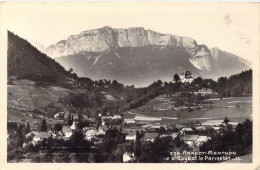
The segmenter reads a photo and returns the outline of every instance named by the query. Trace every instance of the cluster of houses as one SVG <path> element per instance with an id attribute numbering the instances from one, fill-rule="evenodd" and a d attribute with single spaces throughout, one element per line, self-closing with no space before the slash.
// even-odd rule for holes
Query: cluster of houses
<path id="1" fill-rule="evenodd" d="M 158 138 L 166 138 L 164 137 L 172 138 L 173 142 L 177 137 L 182 141 L 192 148 L 198 148 L 205 142 L 212 139 L 206 135 L 196 134 L 198 130 L 205 130 L 209 127 L 213 128 L 215 132 L 219 132 L 223 124 L 223 120 L 208 120 L 202 123 L 198 123 L 193 127 L 178 126 L 173 123 L 151 122 L 141 122 L 133 118 L 124 118 L 120 115 L 106 116 L 99 115 L 99 121 L 101 121 L 101 124 L 97 125 L 97 120 L 93 118 L 89 118 L 85 115 L 83 118 L 92 122 L 88 126 L 81 129 L 84 135 L 85 140 L 93 142 L 93 144 L 97 144 L 103 141 L 103 137 L 109 129 L 116 129 L 124 134 L 125 134 L 125 142 L 130 142 L 128 143 L 136 142 L 137 138 L 137 130 L 142 134 L 140 141 L 144 142 L 147 141 L 154 142 Z M 70 138 L 77 129 L 77 124 L 79 120 L 79 116 L 76 114 L 70 114 L 73 115 L 73 122 L 71 126 L 63 126 L 61 131 L 56 132 L 49 130 L 46 132 L 32 131 L 24 136 L 27 138 L 32 137 L 31 143 L 35 145 L 39 142 L 51 137 L 58 139 L 69 140 Z M 126 152 L 123 156 L 123 161 L 126 162 L 133 160 L 134 156 L 133 153 Z M 54 116 L 57 119 L 64 118 L 65 114 L 61 112 Z M 238 123 L 236 122 L 230 122 L 228 123 L 235 127 Z"/>
<path id="2" fill-rule="evenodd" d="M 99 115 L 101 120 L 101 124 L 98 128 L 97 126 L 96 119 L 94 118 L 90 118 L 86 115 L 82 115 L 83 119 L 88 121 L 89 123 L 87 127 L 82 127 L 82 131 L 85 136 L 85 140 L 91 141 L 93 140 L 100 139 L 100 137 L 98 136 L 104 135 L 108 129 L 112 129 L 116 128 L 121 131 L 122 127 L 123 126 L 115 124 L 107 125 L 110 121 L 116 122 L 121 122 L 117 120 L 122 120 L 122 116 L 120 115 L 106 116 Z M 73 117 L 73 122 L 71 126 L 62 126 L 62 130 L 57 132 L 53 130 L 49 130 L 45 132 L 33 131 L 32 131 L 24 136 L 27 138 L 32 137 L 32 141 L 31 141 L 34 145 L 41 141 L 50 137 L 57 139 L 69 140 L 69 139 L 77 129 L 77 125 L 79 121 L 79 115 L 72 112 L 71 117 Z M 66 119 L 68 115 L 69 114 L 67 114 L 63 112 L 60 112 L 56 114 L 55 113 L 54 118 L 59 119 Z"/>
<path id="3" fill-rule="evenodd" d="M 213 91 L 212 89 L 203 87 L 203 88 L 200 89 L 196 92 L 194 92 L 195 95 L 199 95 L 200 94 L 202 96 L 206 96 L 217 97 L 218 95 L 218 93 Z"/>
<path id="4" fill-rule="evenodd" d="M 172 127 L 170 125 L 160 124 L 153 124 L 149 126 L 142 126 L 138 128 L 134 127 L 128 128 L 127 132 L 124 128 L 124 133 L 126 133 L 126 137 L 125 140 L 128 141 L 136 141 L 136 131 L 138 130 L 141 132 L 145 132 L 143 138 L 140 140 L 145 141 L 149 141 L 153 142 L 156 138 L 160 138 L 169 137 L 173 139 L 171 140 L 175 140 L 178 137 L 191 147 L 202 146 L 200 145 L 204 142 L 207 142 L 210 138 L 211 137 L 204 136 L 200 136 L 196 134 L 194 134 L 194 130 L 191 128 L 184 127 L 180 130 L 169 134 L 169 133 L 160 132 L 159 130 L 162 128 L 166 130 L 167 130 Z M 206 130 L 206 125 L 205 128 L 204 130 Z M 133 130 L 130 130 L 128 129 L 132 129 Z"/>
<path id="5" fill-rule="evenodd" d="M 209 128 L 213 129 L 216 133 L 220 133 L 221 126 L 223 126 L 224 125 L 223 120 L 208 120 L 202 123 L 198 123 L 191 128 L 192 127 L 184 127 L 184 126 L 176 128 L 176 125 L 172 123 L 167 124 L 165 123 L 147 123 L 146 125 L 140 126 L 139 122 L 134 123 L 134 119 L 126 119 L 125 121 L 126 127 L 123 127 L 122 131 L 126 134 L 126 136 L 125 140 L 127 141 L 131 141 L 135 142 L 137 138 L 136 132 L 137 130 L 143 133 L 144 134 L 142 138 L 139 140 L 144 141 L 149 141 L 154 142 L 156 138 L 172 138 L 172 142 L 173 141 L 177 138 L 178 138 L 186 144 L 192 149 L 195 151 L 198 150 L 201 145 L 206 142 L 212 139 L 204 133 L 199 133 L 199 131 L 207 130 Z M 123 156 L 123 160 L 124 162 L 133 161 L 135 158 L 133 153 L 126 152 Z M 238 122 L 229 122 L 230 125 L 232 125 L 233 129 L 237 126 Z M 171 133 L 170 134 L 168 130 L 174 127 L 175 127 L 175 131 Z M 166 131 L 159 131 L 161 128 L 165 129 Z"/>

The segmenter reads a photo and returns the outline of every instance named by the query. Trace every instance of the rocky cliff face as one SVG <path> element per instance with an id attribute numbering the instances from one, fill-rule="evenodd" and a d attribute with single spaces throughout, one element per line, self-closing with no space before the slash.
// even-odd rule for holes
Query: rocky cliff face
<path id="1" fill-rule="evenodd" d="M 206 70 L 210 71 L 212 66 L 211 67 L 212 59 L 209 54 L 211 54 L 209 49 L 204 45 L 199 45 L 197 46 L 196 47 L 196 51 L 195 55 L 189 58 L 189 61 L 197 68 L 201 70 Z"/>
<path id="2" fill-rule="evenodd" d="M 239 57 L 216 48 L 210 50 L 204 45 L 199 45 L 196 41 L 191 38 L 159 33 L 151 30 L 146 30 L 142 27 L 138 27 L 123 29 L 116 29 L 107 26 L 99 29 L 85 31 L 77 35 L 70 35 L 67 40 L 63 40 L 47 48 L 46 53 L 67 69 L 73 68 L 74 72 L 81 77 L 89 77 L 95 80 L 103 79 L 116 80 L 122 83 L 130 85 L 134 84 L 140 86 L 146 86 L 159 79 L 163 81 L 171 81 L 174 74 L 178 74 L 185 70 L 191 71 L 195 77 L 200 76 L 204 78 L 213 78 L 215 80 L 221 76 L 229 76 L 250 68 L 248 62 Z"/>
<path id="3" fill-rule="evenodd" d="M 201 76 L 200 70 L 193 66 L 193 65 L 189 60 L 190 57 L 188 52 L 182 47 L 178 46 L 168 46 L 149 45 L 142 47 L 124 47 L 112 49 L 104 52 L 83 52 L 78 54 L 61 57 L 54 59 L 67 69 L 73 68 L 73 70 L 78 76 L 83 77 L 90 77 L 91 79 L 98 80 L 102 79 L 115 80 L 124 84 L 129 85 L 134 85 L 139 87 L 144 86 L 148 86 L 153 82 L 158 80 L 167 81 L 172 81 L 174 73 L 180 73 L 185 70 L 190 70 L 194 76 Z"/>
<path id="4" fill-rule="evenodd" d="M 149 30 L 145 30 L 145 29 L 141 27 L 137 27 L 124 29 L 115 29 L 107 26 L 99 29 L 85 31 L 77 35 L 73 35 L 69 36 L 67 40 L 63 40 L 53 45 L 49 46 L 46 50 L 46 54 L 54 58 L 58 57 L 78 54 L 84 52 L 103 52 L 107 50 L 118 48 L 129 47 L 142 47 L 150 45 L 167 46 L 175 46 L 182 47 L 188 52 L 190 57 L 190 61 L 197 69 L 204 70 L 210 70 L 211 66 L 210 59 L 211 61 L 211 55 L 209 49 L 204 45 L 197 45 L 196 41 L 190 38 L 177 36 L 169 34 L 164 34 Z"/>

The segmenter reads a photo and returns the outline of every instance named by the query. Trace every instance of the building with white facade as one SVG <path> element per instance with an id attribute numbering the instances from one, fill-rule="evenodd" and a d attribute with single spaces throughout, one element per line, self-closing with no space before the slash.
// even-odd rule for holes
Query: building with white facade
<path id="1" fill-rule="evenodd" d="M 180 81 L 183 83 L 191 83 L 193 80 L 193 76 L 191 72 L 192 71 L 183 71 L 180 76 Z"/>

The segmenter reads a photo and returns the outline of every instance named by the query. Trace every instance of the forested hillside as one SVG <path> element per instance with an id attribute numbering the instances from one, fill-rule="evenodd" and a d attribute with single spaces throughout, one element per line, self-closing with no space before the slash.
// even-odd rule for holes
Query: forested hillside
<path id="1" fill-rule="evenodd" d="M 15 76 L 19 79 L 27 79 L 44 82 L 55 84 L 62 84 L 69 76 L 69 74 L 62 66 L 46 55 L 40 52 L 27 41 L 8 31 L 8 59 L 7 63 L 8 69 L 8 76 Z"/>
<path id="2" fill-rule="evenodd" d="M 250 69 L 251 70 L 244 71 L 238 74 L 230 76 L 229 78 L 225 77 L 222 77 L 218 79 L 217 91 L 219 92 L 221 96 L 235 96 L 248 95 L 252 95 L 252 70 Z"/>

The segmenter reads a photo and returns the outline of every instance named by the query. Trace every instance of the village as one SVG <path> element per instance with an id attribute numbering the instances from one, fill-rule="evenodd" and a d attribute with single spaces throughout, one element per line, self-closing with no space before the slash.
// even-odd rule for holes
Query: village
<path id="1" fill-rule="evenodd" d="M 226 125 L 223 120 L 209 120 L 202 123 L 197 124 L 193 127 L 176 127 L 174 123 L 162 123 L 158 122 L 154 123 L 150 121 L 147 122 L 139 121 L 135 119 L 124 119 L 122 115 L 105 116 L 99 115 L 98 120 L 94 118 L 89 118 L 85 116 L 82 117 L 84 121 L 88 121 L 89 122 L 88 126 L 79 127 L 79 123 L 83 121 L 79 119 L 79 115 L 74 113 L 65 115 L 64 111 L 54 115 L 54 119 L 64 120 L 64 125 L 59 128 L 48 129 L 47 131 L 42 131 L 34 130 L 26 134 L 24 138 L 31 139 L 24 143 L 23 144 L 23 148 L 31 144 L 36 145 L 44 141 L 48 141 L 49 138 L 67 141 L 72 137 L 74 133 L 80 130 L 85 137 L 81 140 L 85 140 L 91 143 L 91 148 L 94 149 L 99 144 L 103 142 L 106 134 L 109 130 L 114 130 L 118 133 L 123 134 L 124 139 L 124 143 L 131 145 L 135 143 L 137 139 L 139 133 L 141 137 L 140 140 L 142 144 L 149 141 L 153 142 L 159 138 L 167 138 L 174 142 L 177 138 L 181 141 L 187 146 L 187 150 L 192 151 L 198 151 L 200 146 L 204 143 L 211 139 L 212 133 L 221 133 L 221 128 L 224 128 Z M 122 162 L 135 162 L 135 157 L 134 153 L 126 152 L 122 155 L 123 157 Z M 175 148 L 175 150 L 170 150 L 171 159 L 180 160 L 181 155 L 175 155 L 174 152 L 180 152 L 179 148 Z M 70 126 L 65 123 L 69 116 L 71 116 L 72 123 Z M 238 122 L 227 122 L 235 128 Z M 99 125 L 99 121 L 101 122 Z"/>
<path id="2" fill-rule="evenodd" d="M 258 126 L 255 121 L 259 98 L 255 93 L 259 80 L 254 78 L 259 74 L 257 69 L 258 49 L 257 22 L 253 20 L 260 17 L 256 13 L 259 8 L 256 3 L 240 4 L 218 3 L 214 4 L 164 3 L 104 3 L 47 3 L 38 4 L 20 3 L 5 3 L 0 5 L 3 15 L 0 16 L 3 22 L 3 58 L 4 78 L 2 92 L 4 113 L 2 133 L 4 153 L 1 160 L 5 169 L 18 163 L 26 164 L 26 168 L 43 162 L 41 168 L 46 169 L 54 163 L 54 168 L 62 169 L 75 164 L 79 167 L 95 167 L 108 165 L 114 169 L 124 166 L 137 166 L 142 168 L 159 167 L 174 169 L 186 163 L 200 166 L 204 164 L 248 163 L 249 167 L 256 162 L 255 141 L 256 134 L 254 128 Z"/>
<path id="3" fill-rule="evenodd" d="M 200 121 L 189 125 L 176 123 L 176 121 L 164 121 L 160 118 L 155 118 L 147 119 L 137 114 L 131 117 L 126 116 L 124 112 L 114 115 L 108 112 L 104 114 L 97 113 L 96 117 L 90 117 L 81 113 L 72 113 L 65 109 L 65 111 L 56 113 L 51 117 L 46 117 L 39 115 L 42 121 L 34 122 L 38 125 L 31 129 L 29 122 L 24 122 L 27 126 L 22 143 L 23 149 L 30 146 L 37 147 L 40 153 L 46 153 L 48 149 L 57 152 L 63 151 L 73 153 L 79 153 L 86 152 L 93 155 L 99 154 L 103 152 L 102 147 L 109 141 L 113 146 L 110 147 L 117 151 L 120 147 L 119 162 L 138 162 L 138 156 L 137 147 L 148 148 L 152 149 L 154 143 L 160 141 L 165 142 L 165 152 L 163 158 L 165 162 L 178 161 L 195 161 L 184 153 L 187 151 L 199 152 L 202 145 L 211 140 L 215 136 L 222 133 L 229 127 L 234 131 L 239 122 L 232 122 L 226 117 L 223 119 L 211 119 Z M 194 105 L 189 108 L 183 105 L 178 105 L 168 105 L 161 107 L 154 106 L 154 109 L 159 112 L 167 110 L 173 110 L 203 108 L 204 106 L 199 104 Z M 218 95 L 211 88 L 203 88 L 191 94 L 195 96 L 203 96 L 214 99 Z M 192 72 L 186 72 L 180 75 L 180 81 L 186 84 L 190 84 L 193 80 Z M 174 97 L 181 98 L 183 93 L 179 92 L 173 95 Z M 32 161 L 27 156 L 27 161 Z M 178 118 L 171 118 L 177 120 L 178 123 Z M 112 138 L 115 142 L 111 143 Z M 129 109 L 128 113 L 132 113 Z M 159 99 L 163 96 L 158 96 Z"/>

